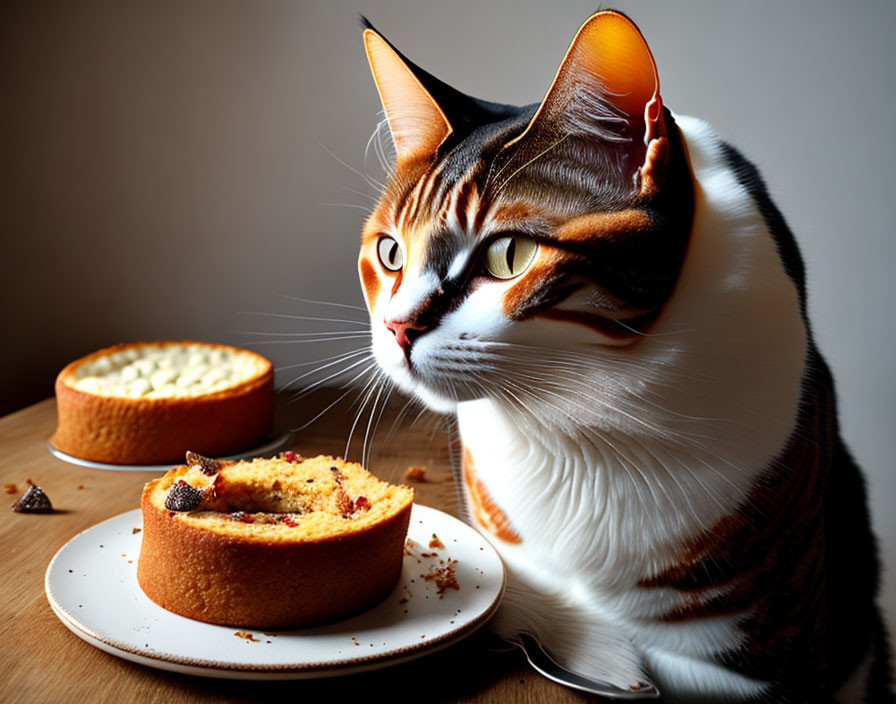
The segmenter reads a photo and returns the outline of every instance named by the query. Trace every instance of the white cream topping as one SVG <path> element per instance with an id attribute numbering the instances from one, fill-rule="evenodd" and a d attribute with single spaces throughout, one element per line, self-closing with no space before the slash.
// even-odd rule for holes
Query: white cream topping
<path id="1" fill-rule="evenodd" d="M 158 345 L 150 344 L 129 348 L 98 357 L 79 366 L 75 371 L 74 389 L 95 395 L 140 398 L 167 398 L 203 395 L 231 387 L 255 376 L 263 370 L 263 362 L 255 355 L 247 351 L 195 344 L 181 345 Z"/>

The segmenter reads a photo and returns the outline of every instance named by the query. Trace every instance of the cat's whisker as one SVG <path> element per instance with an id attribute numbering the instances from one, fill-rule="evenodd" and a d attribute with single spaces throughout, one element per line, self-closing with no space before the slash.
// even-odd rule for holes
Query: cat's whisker
<path id="1" fill-rule="evenodd" d="M 362 349 L 339 356 L 333 361 L 329 362 L 296 377 L 283 386 L 281 390 L 287 390 L 294 384 L 301 380 L 338 364 L 340 364 L 360 355 L 366 355 L 360 362 L 362 363 L 370 358 L 370 354 L 369 349 Z M 335 378 L 351 369 L 357 365 L 352 365 L 342 370 L 336 374 L 328 377 L 325 381 Z"/>
<path id="2" fill-rule="evenodd" d="M 558 370 L 550 365 L 539 365 L 539 368 L 546 369 L 549 373 L 541 377 L 529 375 L 526 378 L 547 383 L 553 383 L 563 388 L 582 382 L 592 382 L 593 378 L 589 375 L 584 373 L 574 373 L 568 370 Z M 699 422 L 706 424 L 710 423 L 717 424 L 734 424 L 738 422 L 727 419 L 694 416 L 669 409 L 649 399 L 643 394 L 634 394 L 641 403 L 649 405 L 658 411 L 678 418 L 683 420 Z M 599 403 L 603 400 L 597 395 L 586 395 L 586 399 L 595 403 Z M 625 399 L 619 398 L 614 400 L 618 404 Z M 579 395 L 583 392 L 576 390 Z"/>
<path id="3" fill-rule="evenodd" d="M 334 323 L 342 323 L 360 325 L 370 327 L 369 317 L 367 320 L 357 320 L 338 318 L 327 318 L 311 316 L 307 316 L 266 312 L 260 312 L 248 311 L 241 314 L 244 315 L 255 315 L 274 318 L 294 320 Z"/>
<path id="4" fill-rule="evenodd" d="M 370 360 L 369 356 L 356 361 L 346 368 L 330 375 L 307 386 L 300 391 L 296 392 L 296 396 L 292 399 L 294 401 L 304 397 L 328 381 L 335 379 L 343 375 Z M 376 365 L 376 363 L 372 361 L 365 370 L 365 371 Z"/>
<path id="5" fill-rule="evenodd" d="M 397 155 L 388 125 L 388 121 L 385 117 L 379 124 L 375 133 L 374 150 L 383 172 L 389 176 L 394 175 L 394 165 L 397 159 Z M 386 142 L 391 147 L 389 156 L 387 154 Z"/>
<path id="6" fill-rule="evenodd" d="M 388 445 L 389 441 L 392 437 L 397 427 L 399 427 L 407 414 L 408 409 L 419 403 L 415 396 L 411 395 L 406 398 L 405 402 L 400 410 L 396 415 L 385 437 L 382 441 L 383 445 Z"/>
<path id="7" fill-rule="evenodd" d="M 348 389 L 334 401 L 329 404 L 312 418 L 294 430 L 297 432 L 304 430 L 307 428 L 324 415 L 335 406 L 352 391 L 352 389 Z"/>
<path id="8" fill-rule="evenodd" d="M 337 307 L 351 309 L 361 311 L 367 314 L 367 307 L 339 302 L 323 301 L 294 296 L 289 294 L 277 293 L 278 297 L 287 299 L 292 301 L 309 304 Z"/>
<path id="9" fill-rule="evenodd" d="M 287 365 L 278 366 L 274 368 L 274 372 L 281 372 L 290 369 L 323 363 L 334 360 L 345 359 L 358 355 L 371 352 L 369 345 L 358 349 L 345 352 L 335 355 L 314 360 Z"/>
<path id="10" fill-rule="evenodd" d="M 319 205 L 330 207 L 344 207 L 362 210 L 364 212 L 369 216 L 375 208 L 352 203 L 328 202 L 323 202 Z"/>
<path id="11" fill-rule="evenodd" d="M 376 422 L 371 430 L 370 422 L 368 422 L 368 431 L 365 436 L 362 454 L 362 466 L 367 467 L 370 460 L 370 454 L 372 450 L 373 442 L 376 433 L 395 387 L 388 377 L 384 376 L 384 383 L 386 387 L 386 394 L 380 407 Z M 371 419 L 373 416 L 373 412 L 371 412 Z M 374 408 L 377 406 L 375 402 Z"/>
<path id="12" fill-rule="evenodd" d="M 360 459 L 362 466 L 367 466 L 366 458 L 367 452 L 367 444 L 370 436 L 371 428 L 384 387 L 383 379 L 377 385 L 377 390 L 370 409 L 364 435 L 361 444 L 361 457 Z"/>
<path id="13" fill-rule="evenodd" d="M 363 371 L 343 386 L 342 389 L 346 389 L 336 400 L 332 402 L 310 420 L 308 421 L 297 429 L 299 431 L 303 430 L 309 426 L 325 414 L 335 406 L 354 390 L 353 382 L 360 378 L 371 369 L 372 365 L 370 365 Z"/>
<path id="14" fill-rule="evenodd" d="M 366 168 L 368 153 L 372 145 L 379 164 L 385 174 L 391 175 L 392 169 L 386 157 L 382 142 L 384 129 L 388 133 L 388 118 L 384 116 L 378 123 L 375 128 L 365 147 L 364 154 L 364 163 Z M 380 114 L 385 114 L 382 110 Z"/>
<path id="15" fill-rule="evenodd" d="M 422 417 L 426 415 L 429 409 L 425 405 L 421 405 L 421 407 L 419 411 L 410 424 L 410 427 L 415 427 Z"/>
<path id="16" fill-rule="evenodd" d="M 653 384 L 674 386 L 669 380 L 676 376 L 683 379 L 702 379 L 712 382 L 716 377 L 690 370 L 673 368 L 667 364 L 658 366 L 663 373 L 658 372 L 657 362 L 647 363 L 632 359 L 611 358 L 607 359 L 597 356 L 574 352 L 562 351 L 547 347 L 499 342 L 487 344 L 493 347 L 506 347 L 498 358 L 505 358 L 515 359 L 527 364 L 540 365 L 550 368 L 557 366 L 566 366 L 584 375 L 589 369 L 602 372 L 609 376 L 618 377 L 619 368 L 626 368 L 646 374 Z M 513 348 L 521 348 L 515 352 Z"/>
<path id="17" fill-rule="evenodd" d="M 244 343 L 247 347 L 251 347 L 255 345 L 280 344 L 303 344 L 363 339 L 369 339 L 369 333 L 361 332 L 354 334 L 340 334 L 336 336 L 323 336 L 315 339 L 289 340 L 255 340 Z"/>
<path id="18" fill-rule="evenodd" d="M 614 321 L 621 327 L 641 337 L 649 337 L 653 338 L 673 336 L 677 336 L 694 332 L 694 328 L 689 328 L 678 330 L 655 333 L 640 331 L 621 320 Z"/>
<path id="19" fill-rule="evenodd" d="M 372 375 L 359 394 L 359 398 L 362 398 L 353 422 L 348 434 L 344 455 L 347 458 L 349 454 L 351 444 L 355 429 L 359 421 L 368 402 L 382 382 L 383 375 L 376 366 Z"/>
<path id="20" fill-rule="evenodd" d="M 322 143 L 318 141 L 318 145 L 320 146 L 339 163 L 363 179 L 371 187 L 381 191 L 385 188 L 385 184 L 380 182 L 369 175 L 353 167 L 327 147 Z"/>
<path id="21" fill-rule="evenodd" d="M 290 337 L 294 338 L 327 335 L 351 335 L 362 334 L 367 335 L 368 333 L 362 330 L 343 330 L 319 332 L 279 332 L 232 330 L 231 332 L 235 334 L 252 336 L 253 335 L 261 336 L 266 335 L 276 337 Z"/>
<path id="22" fill-rule="evenodd" d="M 371 194 L 356 190 L 351 188 L 347 186 L 340 186 L 340 189 L 352 194 L 360 196 L 369 200 L 374 203 L 378 203 L 379 199 Z"/>

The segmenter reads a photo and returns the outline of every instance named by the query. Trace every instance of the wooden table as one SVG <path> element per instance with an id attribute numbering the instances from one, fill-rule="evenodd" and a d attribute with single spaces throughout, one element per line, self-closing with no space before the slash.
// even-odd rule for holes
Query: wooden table
<path id="1" fill-rule="evenodd" d="M 0 419 L 0 485 L 14 484 L 20 494 L 29 478 L 44 489 L 56 508 L 53 514 L 19 514 L 8 509 L 0 529 L 0 554 L 3 560 L 2 617 L 4 636 L 0 651 L 0 702 L 179 702 L 307 700 L 340 702 L 380 695 L 388 701 L 429 702 L 582 702 L 594 699 L 550 682 L 530 669 L 518 650 L 499 650 L 503 645 L 482 631 L 455 645 L 411 662 L 367 673 L 328 679 L 285 681 L 237 681 L 181 675 L 138 665 L 105 653 L 72 634 L 53 614 L 44 592 L 44 573 L 55 552 L 77 533 L 105 519 L 138 507 L 142 485 L 158 473 L 110 471 L 77 467 L 52 457 L 45 445 L 56 424 L 55 399 L 49 399 Z M 449 439 L 435 416 L 425 415 L 412 424 L 417 412 L 401 416 L 401 402 L 388 407 L 374 437 L 369 467 L 388 481 L 404 483 L 408 466 L 426 466 L 425 481 L 413 483 L 418 502 L 458 516 L 458 505 L 449 459 Z M 295 437 L 293 449 L 301 453 L 342 455 L 355 412 L 344 400 Z M 277 424 L 281 430 L 297 428 L 327 406 L 334 392 L 326 391 L 292 405 L 278 398 Z M 358 438 L 349 457 L 359 457 L 367 416 L 355 431 Z M 6 495 L 10 507 L 17 496 Z"/>

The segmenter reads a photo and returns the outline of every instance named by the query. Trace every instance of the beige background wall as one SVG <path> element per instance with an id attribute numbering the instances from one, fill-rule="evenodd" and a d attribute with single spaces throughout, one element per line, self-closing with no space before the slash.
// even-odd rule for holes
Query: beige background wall
<path id="1" fill-rule="evenodd" d="M 380 109 L 362 51 L 357 14 L 362 11 L 413 59 L 463 90 L 493 100 L 522 103 L 541 99 L 576 27 L 595 8 L 592 1 L 415 2 L 411 0 L 320 1 L 7 1 L 0 6 L 0 308 L 2 319 L 0 414 L 50 395 L 55 374 L 67 361 L 102 346 L 126 340 L 188 337 L 236 342 L 277 337 L 237 333 L 340 330 L 349 326 L 244 314 L 251 311 L 312 316 L 357 317 L 357 311 L 299 303 L 288 296 L 361 304 L 354 263 L 358 230 L 373 190 L 352 169 L 364 169 L 364 150 Z M 896 257 L 892 210 L 896 142 L 893 138 L 896 3 L 886 0 L 853 3 L 626 0 L 615 4 L 639 22 L 657 58 L 666 102 L 675 110 L 705 117 L 757 162 L 802 246 L 809 273 L 810 307 L 821 348 L 832 364 L 840 389 L 845 436 L 870 476 L 877 525 L 890 566 L 896 563 L 896 518 L 889 508 L 896 491 L 892 446 L 896 405 L 893 263 Z M 346 339 L 337 344 L 260 344 L 280 367 L 322 358 L 361 343 Z M 896 621 L 896 581 L 891 567 L 887 579 L 888 612 Z M 282 371 L 282 382 L 303 368 Z M 379 176 L 371 155 L 369 173 Z"/>

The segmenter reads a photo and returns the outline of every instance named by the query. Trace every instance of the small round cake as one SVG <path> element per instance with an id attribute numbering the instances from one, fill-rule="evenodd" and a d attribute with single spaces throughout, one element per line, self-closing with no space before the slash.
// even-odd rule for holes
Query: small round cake
<path id="1" fill-rule="evenodd" d="M 146 484 L 142 496 L 143 534 L 137 572 L 138 583 L 147 596 L 163 608 L 189 618 L 222 625 L 262 628 L 300 627 L 341 619 L 370 608 L 388 595 L 399 579 L 414 493 L 412 488 L 382 482 L 357 464 L 326 456 L 304 459 L 291 453 L 277 458 L 235 462 L 218 461 L 189 453 L 187 463 Z"/>
<path id="2" fill-rule="evenodd" d="M 259 445 L 271 432 L 274 403 L 272 363 L 256 353 L 233 346 L 190 341 L 134 342 L 103 349 L 67 365 L 56 378 L 58 427 L 50 442 L 60 451 L 91 461 L 118 464 L 153 464 L 179 461 L 188 449 L 219 457 Z"/>

